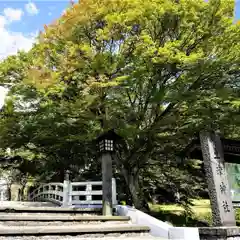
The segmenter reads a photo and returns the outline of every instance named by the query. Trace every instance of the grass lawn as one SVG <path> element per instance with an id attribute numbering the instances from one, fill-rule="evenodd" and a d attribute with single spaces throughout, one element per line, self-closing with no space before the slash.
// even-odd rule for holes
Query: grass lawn
<path id="1" fill-rule="evenodd" d="M 210 200 L 206 200 L 204 199 L 198 200 L 194 199 L 193 201 L 192 199 L 193 206 L 191 207 L 193 212 L 198 215 L 199 214 L 203 214 L 211 212 L 210 204 Z M 150 204 L 150 206 L 151 210 L 156 211 L 162 210 L 163 211 L 171 211 L 181 213 L 184 211 L 183 207 L 180 206 L 176 204 L 164 204 L 154 205 Z"/>
<path id="2" fill-rule="evenodd" d="M 170 222 L 174 225 L 179 226 L 195 226 L 200 224 L 201 225 L 205 223 L 203 222 L 211 222 L 211 214 L 210 201 L 208 200 L 202 199 L 204 200 L 198 200 L 194 199 L 193 201 L 192 199 L 193 206 L 191 207 L 193 212 L 193 216 L 186 216 L 184 213 L 184 208 L 176 204 L 160 204 L 154 205 L 150 204 L 151 214 L 152 215 L 164 221 L 166 221 Z"/>
<path id="3" fill-rule="evenodd" d="M 200 216 L 198 217 L 204 216 L 211 213 L 210 200 L 193 200 L 193 204 L 194 204 L 192 208 L 192 209 L 196 216 Z"/>

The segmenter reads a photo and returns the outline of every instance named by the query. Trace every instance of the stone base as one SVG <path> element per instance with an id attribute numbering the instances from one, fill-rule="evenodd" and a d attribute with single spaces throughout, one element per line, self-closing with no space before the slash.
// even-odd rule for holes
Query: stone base
<path id="1" fill-rule="evenodd" d="M 200 240 L 240 240 L 240 228 L 233 226 L 235 227 L 212 227 L 206 228 L 208 227 L 200 228 L 199 229 Z"/>

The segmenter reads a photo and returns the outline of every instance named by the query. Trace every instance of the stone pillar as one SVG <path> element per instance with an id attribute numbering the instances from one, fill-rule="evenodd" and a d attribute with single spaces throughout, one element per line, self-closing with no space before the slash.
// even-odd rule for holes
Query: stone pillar
<path id="1" fill-rule="evenodd" d="M 112 214 L 112 172 L 112 161 L 111 154 L 107 152 L 106 153 L 102 153 L 101 159 L 102 161 L 102 180 L 103 202 L 103 215 L 107 216 L 111 216 Z"/>
<path id="2" fill-rule="evenodd" d="M 117 198 L 116 183 L 116 179 L 114 178 L 112 178 L 112 202 L 113 206 L 117 205 Z"/>
<path id="3" fill-rule="evenodd" d="M 203 156 L 205 171 L 206 176 L 208 185 L 209 195 L 211 203 L 212 212 L 213 220 L 213 226 L 236 226 L 235 215 L 232 203 L 230 191 L 226 172 L 224 162 L 224 154 L 220 137 L 216 133 L 212 132 L 201 132 L 200 137 L 201 147 Z"/>

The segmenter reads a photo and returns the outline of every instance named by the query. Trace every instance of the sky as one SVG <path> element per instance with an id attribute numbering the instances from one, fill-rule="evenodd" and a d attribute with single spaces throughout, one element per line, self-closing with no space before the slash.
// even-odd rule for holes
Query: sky
<path id="1" fill-rule="evenodd" d="M 43 30 L 45 24 L 47 25 L 51 23 L 62 15 L 64 11 L 70 4 L 70 0 L 4 0 L 0 0 L 0 61 L 6 58 L 7 56 L 16 54 L 18 50 L 29 50 L 32 46 L 39 31 Z M 7 93 L 6 89 L 0 86 L 0 108 L 3 106 L 5 97 Z"/>
<path id="2" fill-rule="evenodd" d="M 240 0 L 235 0 L 235 17 L 236 19 L 240 19 Z"/>
<path id="3" fill-rule="evenodd" d="M 19 49 L 24 50 L 29 50 L 31 47 L 33 42 L 39 31 L 43 29 L 44 24 L 48 25 L 50 23 L 57 19 L 70 4 L 69 0 L 7 0 L 0 0 L 0 60 L 11 54 L 15 54 Z"/>
<path id="4" fill-rule="evenodd" d="M 4 0 L 0 0 L 0 61 L 10 55 L 16 54 L 18 50 L 29 50 L 33 43 L 40 30 L 43 30 L 44 23 L 47 25 L 52 22 L 59 17 L 70 4 L 70 0 Z M 5 96 L 7 92 L 3 87 L 0 87 L 0 109 L 3 104 Z M 240 19 L 240 0 L 236 0 L 235 15 L 235 19 Z"/>

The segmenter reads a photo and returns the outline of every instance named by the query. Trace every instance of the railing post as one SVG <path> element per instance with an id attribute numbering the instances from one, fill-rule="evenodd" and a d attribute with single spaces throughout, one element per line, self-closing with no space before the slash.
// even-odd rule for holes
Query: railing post
<path id="1" fill-rule="evenodd" d="M 65 178 L 63 185 L 63 201 L 62 206 L 65 207 L 69 206 L 69 200 L 70 186 L 71 186 L 69 178 L 69 171 L 66 171 Z"/>
<path id="2" fill-rule="evenodd" d="M 117 205 L 117 199 L 116 184 L 116 179 L 114 178 L 112 178 L 112 202 L 113 206 Z"/>
<path id="3" fill-rule="evenodd" d="M 86 188 L 87 193 L 86 198 L 87 201 L 92 201 L 92 185 L 89 183 L 87 183 Z"/>
<path id="4" fill-rule="evenodd" d="M 72 204 L 72 185 L 70 180 L 69 182 L 69 188 L 68 201 L 68 206 L 71 206 Z"/>

